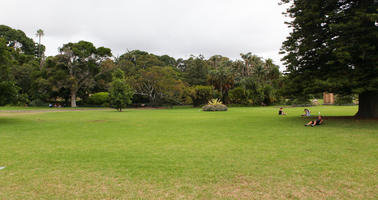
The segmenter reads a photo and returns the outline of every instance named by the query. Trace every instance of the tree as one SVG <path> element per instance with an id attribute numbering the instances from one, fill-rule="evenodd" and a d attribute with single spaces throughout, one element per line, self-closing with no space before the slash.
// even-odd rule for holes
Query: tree
<path id="1" fill-rule="evenodd" d="M 38 56 L 40 60 L 40 69 L 42 66 L 42 61 L 41 46 L 41 39 L 44 35 L 44 31 L 42 29 L 38 29 L 36 33 L 36 37 L 37 36 L 39 40 L 38 45 Z"/>
<path id="2" fill-rule="evenodd" d="M 0 37 L 4 38 L 6 41 L 8 47 L 12 47 L 13 48 L 17 51 L 21 51 L 23 53 L 27 55 L 32 55 L 34 56 L 36 52 L 35 50 L 36 50 L 34 41 L 30 38 L 28 38 L 24 32 L 20 30 L 13 29 L 10 27 L 4 25 L 0 25 Z"/>
<path id="3" fill-rule="evenodd" d="M 113 75 L 113 79 L 109 93 L 110 101 L 110 105 L 115 108 L 121 112 L 123 107 L 125 109 L 128 104 L 131 104 L 131 100 L 134 94 L 134 92 L 132 88 L 125 82 L 124 73 L 122 70 L 119 69 L 115 71 Z"/>
<path id="4" fill-rule="evenodd" d="M 190 92 L 189 94 L 192 100 L 193 104 L 193 106 L 198 106 L 207 104 L 210 100 L 214 98 L 214 90 L 212 86 L 195 85 L 197 86 L 193 86 L 190 88 Z"/>
<path id="5" fill-rule="evenodd" d="M 138 50 L 134 50 L 126 53 L 122 55 L 118 58 L 116 62 L 119 67 L 125 72 L 127 76 L 132 76 L 136 75 L 138 70 L 145 69 L 155 66 L 166 66 L 164 62 L 168 63 L 173 62 L 172 58 L 170 57 L 164 56 L 160 57 L 156 55 L 148 53 L 148 52 Z"/>
<path id="6" fill-rule="evenodd" d="M 17 99 L 18 87 L 16 86 L 11 73 L 11 68 L 9 67 L 13 64 L 12 62 L 12 58 L 10 54 L 10 50 L 7 46 L 6 44 L 6 40 L 0 37 L 0 105 L 4 105 L 10 103 L 12 103 Z"/>
<path id="7" fill-rule="evenodd" d="M 355 0 L 334 0 L 330 1 L 316 0 L 309 1 L 305 0 L 282 0 L 282 3 L 289 3 L 290 6 L 285 13 L 294 20 L 287 22 L 292 31 L 287 39 L 283 44 L 281 53 L 285 54 L 283 60 L 287 68 L 288 78 L 292 83 L 286 84 L 293 88 L 289 89 L 291 95 L 306 95 L 325 91 L 332 92 L 344 95 L 349 94 L 359 94 L 359 109 L 356 117 L 378 117 L 378 28 L 377 24 L 378 18 L 377 12 L 378 4 L 377 0 L 367 0 L 363 1 Z"/>
<path id="8" fill-rule="evenodd" d="M 184 80 L 192 86 L 195 85 L 206 85 L 208 76 L 209 66 L 208 64 L 202 55 L 196 57 L 192 56 L 188 59 L 183 61 L 182 64 L 185 65 L 180 67 L 182 67 Z"/>
<path id="9" fill-rule="evenodd" d="M 70 90 L 71 100 L 71 107 L 76 107 L 76 100 L 77 94 L 80 89 L 93 87 L 95 82 L 95 77 L 100 71 L 100 66 L 101 62 L 112 55 L 110 49 L 103 47 L 96 48 L 91 42 L 84 41 L 80 41 L 77 43 L 70 43 L 64 44 L 62 48 L 59 49 L 61 55 L 58 55 L 59 63 L 63 64 L 63 68 L 67 75 L 67 79 L 65 80 L 66 84 L 63 84 Z"/>
<path id="10" fill-rule="evenodd" d="M 42 29 L 38 29 L 36 33 L 36 37 L 37 36 L 39 40 L 38 47 L 38 57 L 41 58 L 41 39 L 44 35 L 44 31 Z"/>
<path id="11" fill-rule="evenodd" d="M 138 75 L 133 82 L 133 86 L 136 91 L 136 94 L 142 95 L 148 97 L 151 103 L 156 105 L 156 104 L 165 102 L 170 103 L 180 104 L 185 90 L 185 85 L 182 81 L 178 79 L 178 74 L 171 66 L 163 67 L 154 66 L 146 69 L 140 70 Z"/>
<path id="12" fill-rule="evenodd" d="M 209 74 L 209 78 L 208 80 L 211 85 L 220 92 L 222 102 L 227 103 L 228 97 L 228 91 L 233 87 L 234 83 L 234 77 L 227 63 L 224 63 L 215 69 L 212 69 Z"/>
<path id="13" fill-rule="evenodd" d="M 251 69 L 250 64 L 251 66 L 252 53 L 250 52 L 246 53 L 247 54 L 240 53 L 240 55 L 244 62 L 242 66 L 241 71 L 240 73 L 243 78 L 250 75 L 251 71 Z"/>

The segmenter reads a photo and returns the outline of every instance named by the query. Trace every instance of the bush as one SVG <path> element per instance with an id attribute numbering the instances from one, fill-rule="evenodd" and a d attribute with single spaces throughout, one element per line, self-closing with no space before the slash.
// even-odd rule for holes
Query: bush
<path id="1" fill-rule="evenodd" d="M 249 102 L 255 105 L 261 105 L 263 103 L 264 99 L 264 92 L 262 88 L 260 88 L 256 90 L 247 90 L 247 91 L 249 98 Z"/>
<path id="2" fill-rule="evenodd" d="M 311 106 L 312 104 L 309 98 L 310 97 L 304 96 L 302 97 L 298 97 L 294 99 L 291 101 L 291 105 L 296 106 Z"/>
<path id="3" fill-rule="evenodd" d="M 222 104 L 222 102 L 220 100 L 216 99 L 211 99 L 213 100 L 209 101 L 208 105 L 203 106 L 202 109 L 204 111 L 227 111 L 228 109 L 226 105 Z"/>
<path id="4" fill-rule="evenodd" d="M 36 100 L 32 100 L 29 105 L 32 106 L 48 106 L 48 103 L 47 103 L 40 99 L 34 99 Z"/>
<path id="5" fill-rule="evenodd" d="M 229 91 L 229 95 L 231 102 L 231 103 L 238 104 L 242 104 L 247 105 L 249 103 L 248 100 L 248 95 L 246 91 L 242 88 L 241 87 L 237 87 Z"/>
<path id="6" fill-rule="evenodd" d="M 193 103 L 193 106 L 198 106 L 206 104 L 209 100 L 213 98 L 214 92 L 213 87 L 211 86 L 206 86 L 198 85 L 192 87 L 190 95 Z"/>
<path id="7" fill-rule="evenodd" d="M 227 111 L 228 109 L 226 105 L 206 105 L 202 107 L 202 110 L 205 111 Z"/>
<path id="8" fill-rule="evenodd" d="M 344 95 L 346 96 L 340 95 L 336 95 L 335 102 L 336 105 L 342 105 L 349 104 L 353 104 L 353 96 L 351 95 Z"/>
<path id="9" fill-rule="evenodd" d="M 107 92 L 97 92 L 99 93 L 92 94 L 88 99 L 88 103 L 94 105 L 102 105 L 109 102 L 109 93 Z"/>

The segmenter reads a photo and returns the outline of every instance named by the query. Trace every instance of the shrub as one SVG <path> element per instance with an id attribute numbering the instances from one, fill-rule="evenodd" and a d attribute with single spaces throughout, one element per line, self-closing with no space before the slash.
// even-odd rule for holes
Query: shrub
<path id="1" fill-rule="evenodd" d="M 262 88 L 260 88 L 256 90 L 247 90 L 247 91 L 249 98 L 249 102 L 255 105 L 261 105 L 263 103 L 264 99 L 264 92 Z"/>
<path id="2" fill-rule="evenodd" d="M 213 99 L 208 102 L 208 105 L 203 106 L 202 109 L 204 111 L 227 111 L 228 109 L 226 105 L 222 104 L 222 102 L 218 99 Z"/>
<path id="3" fill-rule="evenodd" d="M 336 95 L 335 102 L 336 105 L 342 105 L 349 104 L 353 104 L 353 96 L 351 95 L 344 95 L 346 96 L 340 95 Z"/>
<path id="4" fill-rule="evenodd" d="M 214 92 L 214 90 L 212 86 L 206 86 L 198 85 L 192 87 L 190 95 L 193 103 L 193 106 L 198 106 L 206 104 L 209 100 L 213 98 Z"/>
<path id="5" fill-rule="evenodd" d="M 107 92 L 99 92 L 94 94 L 93 94 L 90 96 L 89 97 L 88 102 L 93 105 L 103 105 L 105 103 L 109 102 L 109 93 Z"/>
<path id="6" fill-rule="evenodd" d="M 311 102 L 308 96 L 301 96 L 303 97 L 298 97 L 294 99 L 291 101 L 291 105 L 296 106 L 311 106 Z"/>
<path id="7" fill-rule="evenodd" d="M 242 88 L 241 87 L 237 87 L 229 91 L 229 96 L 232 103 L 239 104 L 248 104 L 248 95 L 246 91 Z"/>
<path id="8" fill-rule="evenodd" d="M 40 99 L 35 99 L 30 102 L 30 106 L 48 106 L 48 103 L 47 103 Z"/>
<path id="9" fill-rule="evenodd" d="M 206 105 L 202 107 L 203 111 L 227 111 L 228 109 L 226 105 Z"/>

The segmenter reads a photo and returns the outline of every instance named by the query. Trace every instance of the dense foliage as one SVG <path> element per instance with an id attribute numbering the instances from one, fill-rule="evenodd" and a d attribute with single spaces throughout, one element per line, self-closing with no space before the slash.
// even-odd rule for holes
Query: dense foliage
<path id="1" fill-rule="evenodd" d="M 113 77 L 113 81 L 111 82 L 111 86 L 109 95 L 110 99 L 110 105 L 115 108 L 121 112 L 122 108 L 126 108 L 127 105 L 131 104 L 131 100 L 134 93 L 133 89 L 126 83 L 122 70 L 119 69 L 114 72 Z"/>
<path id="2" fill-rule="evenodd" d="M 282 0 L 282 2 L 290 5 L 286 13 L 293 20 L 287 23 L 292 29 L 291 34 L 283 44 L 282 51 L 288 74 L 285 83 L 285 92 L 293 98 L 298 97 L 305 98 L 312 94 L 326 91 L 344 95 L 355 94 L 359 94 L 359 109 L 358 116 L 365 117 L 378 117 L 378 28 L 377 24 L 378 18 L 377 12 L 378 6 L 378 1 L 374 0 L 334 0 L 330 1 L 318 0 Z"/>
<path id="3" fill-rule="evenodd" d="M 153 106 L 191 104 L 198 106 L 204 105 L 213 98 L 218 98 L 227 104 L 268 105 L 280 102 L 283 98 L 279 94 L 282 80 L 282 76 L 277 65 L 274 65 L 271 59 L 265 60 L 251 53 L 242 54 L 240 59 L 233 60 L 220 55 L 215 55 L 207 59 L 202 55 L 176 59 L 167 55 L 161 56 L 138 50 L 129 51 L 118 57 L 112 57 L 111 49 L 103 47 L 95 47 L 91 42 L 85 41 L 63 44 L 57 56 L 44 57 L 44 47 L 41 43 L 41 38 L 44 34 L 43 30 L 39 29 L 36 34 L 40 41 L 35 42 L 20 30 L 15 30 L 7 26 L 0 26 L 0 85 L 1 89 L 0 98 L 0 105 L 11 104 L 47 105 L 49 103 L 57 103 L 61 105 L 74 107 L 78 104 L 109 105 L 121 109 L 130 104 L 138 106 L 143 105 Z M 114 72 L 121 73 L 121 77 L 114 78 Z M 129 97 L 131 93 L 125 91 L 133 91 L 133 96 Z"/>

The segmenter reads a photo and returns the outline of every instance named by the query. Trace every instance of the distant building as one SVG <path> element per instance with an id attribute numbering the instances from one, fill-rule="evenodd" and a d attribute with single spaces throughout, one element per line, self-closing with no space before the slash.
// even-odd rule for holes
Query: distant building
<path id="1" fill-rule="evenodd" d="M 334 95 L 335 94 L 331 93 L 324 92 L 323 95 L 323 104 L 328 105 L 334 104 L 335 100 Z"/>

